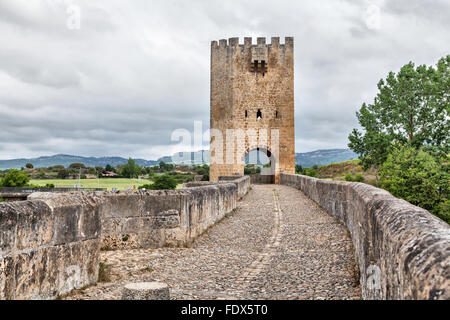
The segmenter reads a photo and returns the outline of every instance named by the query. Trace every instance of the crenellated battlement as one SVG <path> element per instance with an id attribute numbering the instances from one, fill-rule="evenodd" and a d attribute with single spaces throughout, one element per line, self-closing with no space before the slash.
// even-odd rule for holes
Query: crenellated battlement
<path id="1" fill-rule="evenodd" d="M 239 42 L 240 38 L 238 37 L 233 37 L 228 39 L 215 40 L 211 42 L 211 47 L 214 48 L 220 48 L 218 47 L 224 48 L 242 46 L 242 47 L 255 46 L 259 46 L 264 45 L 270 47 L 289 47 L 293 48 L 294 42 L 293 37 L 284 37 L 284 43 L 280 43 L 280 37 L 271 37 L 271 43 L 266 43 L 266 37 L 256 37 L 256 43 L 253 43 L 253 37 L 244 37 L 244 42 L 242 43 Z"/>

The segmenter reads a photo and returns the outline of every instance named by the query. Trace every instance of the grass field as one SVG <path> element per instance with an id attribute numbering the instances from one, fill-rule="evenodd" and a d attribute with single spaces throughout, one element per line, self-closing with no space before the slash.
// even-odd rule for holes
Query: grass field
<path id="1" fill-rule="evenodd" d="M 105 179 L 80 179 L 81 186 L 85 188 L 106 188 L 110 191 L 112 188 L 116 188 L 119 190 L 124 190 L 128 187 L 133 187 L 134 184 L 137 188 L 142 185 L 152 183 L 148 180 L 144 179 L 139 180 L 135 179 L 120 178 L 114 179 L 109 178 Z M 34 180 L 34 179 L 29 182 L 33 185 L 44 186 L 47 184 L 53 184 L 57 187 L 68 187 L 70 188 L 74 185 L 78 184 L 78 179 L 50 179 Z"/>

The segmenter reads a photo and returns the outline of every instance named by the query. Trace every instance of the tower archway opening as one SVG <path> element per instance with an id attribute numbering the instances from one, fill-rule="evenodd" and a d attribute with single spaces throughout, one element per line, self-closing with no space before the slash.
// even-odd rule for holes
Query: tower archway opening
<path id="1" fill-rule="evenodd" d="M 276 165 L 276 160 L 269 149 L 265 147 L 257 147 L 246 151 L 244 158 L 244 174 L 251 176 L 252 183 L 267 184 L 274 183 L 275 179 Z"/>

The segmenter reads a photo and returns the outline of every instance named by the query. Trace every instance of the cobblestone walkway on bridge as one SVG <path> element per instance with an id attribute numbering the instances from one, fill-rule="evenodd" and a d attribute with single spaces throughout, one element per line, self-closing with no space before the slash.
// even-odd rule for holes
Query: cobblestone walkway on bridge
<path id="1" fill-rule="evenodd" d="M 300 191 L 290 187 L 278 185 L 253 185 L 251 191 L 238 205 L 237 210 L 205 233 L 189 248 L 140 249 L 123 251 L 107 251 L 101 253 L 101 259 L 105 264 L 110 273 L 110 280 L 71 294 L 67 299 L 120 299 L 122 288 L 125 283 L 145 281 L 161 281 L 167 283 L 171 289 L 171 298 L 176 299 L 361 299 L 351 241 L 345 228 Z"/>

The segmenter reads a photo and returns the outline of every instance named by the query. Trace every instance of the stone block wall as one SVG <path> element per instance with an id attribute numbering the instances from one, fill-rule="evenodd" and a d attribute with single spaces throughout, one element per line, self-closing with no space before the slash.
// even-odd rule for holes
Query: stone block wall
<path id="1" fill-rule="evenodd" d="M 109 249 L 141 248 L 170 246 L 185 246 L 212 225 L 222 218 L 236 207 L 237 188 L 233 183 L 227 184 L 212 184 L 175 190 L 157 191 L 141 191 L 133 193 L 109 193 L 105 194 L 100 208 L 102 220 L 102 248 Z"/>
<path id="2" fill-rule="evenodd" d="M 274 175 L 268 175 L 254 174 L 250 176 L 252 185 L 253 184 L 272 184 L 275 182 L 274 179 Z"/>
<path id="3" fill-rule="evenodd" d="M 347 226 L 350 232 L 360 270 L 360 280 L 362 288 L 363 298 L 368 299 L 450 299 L 450 226 L 427 211 L 402 200 L 396 198 L 386 191 L 361 183 L 322 180 L 301 175 L 287 174 L 281 174 L 281 184 L 292 186 L 299 189 Z"/>
<path id="4" fill-rule="evenodd" d="M 203 181 L 197 182 L 191 182 L 185 183 L 185 187 L 196 187 L 210 185 L 215 185 L 218 183 L 233 183 L 237 186 L 238 190 L 238 199 L 242 199 L 248 192 L 250 188 L 251 182 L 250 176 L 231 175 L 233 176 L 220 176 L 218 182 Z"/>
<path id="5" fill-rule="evenodd" d="M 107 249 L 142 248 L 168 246 L 185 246 L 236 208 L 239 193 L 248 190 L 245 177 L 238 177 L 237 182 L 233 181 L 176 190 L 160 191 L 140 191 L 132 193 L 93 192 L 51 193 L 33 193 L 27 201 L 0 203 L 0 300 L 9 299 L 52 299 L 58 296 L 94 283 L 98 280 L 99 256 L 101 247 Z"/>
<path id="6" fill-rule="evenodd" d="M 251 182 L 250 177 L 248 176 L 219 176 L 219 182 L 223 183 L 224 182 L 231 182 L 235 184 L 236 184 L 238 191 L 238 198 L 241 199 L 247 194 L 250 188 Z"/>
<path id="7" fill-rule="evenodd" d="M 279 37 L 272 37 L 268 44 L 265 37 L 256 38 L 256 43 L 252 43 L 252 37 L 245 37 L 243 43 L 239 44 L 239 38 L 222 39 L 211 43 L 211 63 L 210 126 L 211 130 L 210 180 L 216 182 L 221 175 L 244 174 L 244 157 L 251 151 L 259 148 L 270 152 L 273 157 L 275 176 L 278 184 L 279 172 L 295 173 L 295 137 L 294 114 L 294 39 L 286 36 L 282 44 Z M 235 135 L 240 130 L 246 131 L 244 136 L 228 135 L 227 130 L 234 130 Z M 232 152 L 232 162 L 227 158 Z"/>
<path id="8" fill-rule="evenodd" d="M 0 204 L 0 299 L 49 299 L 96 282 L 98 275 L 100 240 L 100 217 L 98 207 L 98 197 L 83 194 L 48 194 L 41 195 L 42 199 Z"/>

